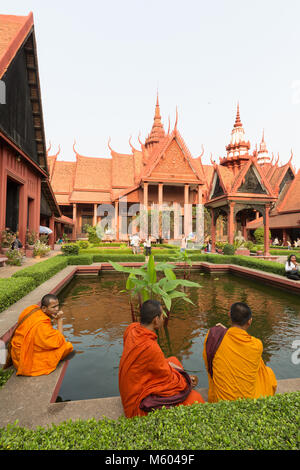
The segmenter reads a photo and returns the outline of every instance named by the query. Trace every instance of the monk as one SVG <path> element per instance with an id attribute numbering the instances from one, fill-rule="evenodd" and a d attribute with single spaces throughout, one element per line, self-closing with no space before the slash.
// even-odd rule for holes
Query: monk
<path id="1" fill-rule="evenodd" d="M 11 341 L 11 353 L 13 364 L 17 370 L 16 375 L 33 376 L 47 375 L 57 368 L 58 363 L 73 351 L 73 345 L 65 340 L 63 333 L 63 322 L 62 317 L 63 313 L 59 308 L 59 302 L 57 296 L 50 294 L 46 294 L 41 301 L 41 308 L 37 305 L 32 305 L 23 310 L 19 318 L 17 328 Z M 57 329 L 52 327 L 51 320 L 57 321 Z M 30 313 L 26 320 L 25 318 Z M 20 325 L 23 318 L 24 320 Z"/>
<path id="2" fill-rule="evenodd" d="M 228 330 L 221 323 L 210 329 L 205 339 L 203 353 L 203 357 L 208 374 L 209 389 L 208 396 L 208 402 L 217 402 L 221 400 L 235 400 L 239 398 L 255 398 L 274 395 L 276 391 L 277 383 L 275 375 L 271 368 L 267 367 L 262 359 L 263 346 L 260 340 L 248 334 L 247 330 L 250 326 L 252 322 L 252 312 L 248 305 L 244 303 L 238 302 L 231 306 L 230 314 L 232 325 Z"/>
<path id="3" fill-rule="evenodd" d="M 119 388 L 122 402 L 126 417 L 143 416 L 156 409 L 180 405 L 189 405 L 196 402 L 204 403 L 202 396 L 192 388 L 197 384 L 197 378 L 186 373 L 176 357 L 166 359 L 158 343 L 155 331 L 162 326 L 164 319 L 164 314 L 160 303 L 155 300 L 149 300 L 143 303 L 140 312 L 140 322 L 135 322 L 128 326 L 124 334 L 124 347 L 119 367 Z"/>

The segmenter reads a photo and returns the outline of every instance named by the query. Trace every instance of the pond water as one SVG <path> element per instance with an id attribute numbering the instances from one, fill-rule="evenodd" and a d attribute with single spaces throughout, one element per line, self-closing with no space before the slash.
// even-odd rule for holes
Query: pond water
<path id="1" fill-rule="evenodd" d="M 158 341 L 166 357 L 173 355 L 179 359 L 187 371 L 197 375 L 199 379 L 199 387 L 208 387 L 207 375 L 202 357 L 204 338 L 209 328 L 220 322 L 229 328 L 230 322 L 228 315 L 231 304 L 238 301 L 245 302 L 251 307 L 253 314 L 253 321 L 248 333 L 262 340 L 264 348 L 263 359 L 275 372 L 277 379 L 300 378 L 300 366 L 292 363 L 292 342 L 300 338 L 300 297 L 257 282 L 231 275 L 207 274 L 198 272 L 192 274 L 191 279 L 201 284 L 202 288 L 190 288 L 188 292 L 194 305 L 180 301 L 174 306 L 167 328 L 161 328 L 158 334 Z M 131 322 L 131 314 L 127 293 L 119 293 L 125 287 L 125 278 L 122 273 L 104 273 L 97 277 L 77 277 L 60 293 L 60 299 L 64 313 L 64 332 L 66 339 L 72 342 L 77 353 L 69 363 L 65 376 L 58 394 L 58 401 L 92 399 L 119 395 L 118 384 L 118 368 L 123 346 L 123 334 L 126 328 Z M 183 277 L 180 272 L 176 272 L 177 278 Z"/>

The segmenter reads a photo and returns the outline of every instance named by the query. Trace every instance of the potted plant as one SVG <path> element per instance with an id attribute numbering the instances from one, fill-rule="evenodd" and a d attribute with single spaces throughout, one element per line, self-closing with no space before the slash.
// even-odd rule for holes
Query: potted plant
<path id="1" fill-rule="evenodd" d="M 38 239 L 35 243 L 33 253 L 34 257 L 37 258 L 43 257 L 47 255 L 48 252 L 49 254 L 50 249 L 51 248 L 44 243 L 39 240 Z"/>
<path id="2" fill-rule="evenodd" d="M 28 247 L 33 249 L 35 243 L 37 239 L 37 236 L 35 232 L 28 229 L 26 233 L 26 243 Z"/>
<path id="3" fill-rule="evenodd" d="M 5 253 L 11 248 L 12 243 L 14 239 L 14 234 L 8 230 L 3 230 L 1 234 L 1 244 L 2 252 Z"/>

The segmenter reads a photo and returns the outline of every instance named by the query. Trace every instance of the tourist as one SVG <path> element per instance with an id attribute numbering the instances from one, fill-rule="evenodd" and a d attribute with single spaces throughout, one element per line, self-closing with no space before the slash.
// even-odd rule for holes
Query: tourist
<path id="1" fill-rule="evenodd" d="M 140 245 L 140 238 L 138 234 L 137 233 L 132 236 L 131 241 L 132 250 L 133 254 L 138 254 Z"/>
<path id="2" fill-rule="evenodd" d="M 300 280 L 300 271 L 299 266 L 297 262 L 296 256 L 292 254 L 288 258 L 285 265 L 285 272 L 288 279 L 295 280 Z"/>
<path id="3" fill-rule="evenodd" d="M 17 371 L 16 375 L 35 376 L 46 375 L 55 370 L 60 360 L 64 359 L 67 355 L 73 351 L 73 345 L 65 340 L 63 333 L 63 322 L 62 317 L 63 313 L 59 308 L 59 302 L 57 297 L 52 294 L 46 294 L 41 301 L 41 308 L 37 305 L 32 305 L 23 310 L 19 318 L 18 323 L 11 340 L 11 355 L 13 363 Z M 50 320 L 57 321 L 57 329 L 53 328 Z"/>
<path id="4" fill-rule="evenodd" d="M 122 402 L 126 417 L 142 416 L 155 409 L 159 409 L 163 406 L 189 405 L 196 402 L 203 403 L 203 397 L 191 388 L 197 384 L 197 378 L 186 373 L 176 357 L 166 358 L 157 342 L 157 336 L 155 332 L 164 322 L 164 314 L 160 303 L 155 300 L 149 300 L 143 303 L 140 312 L 140 322 L 135 322 L 129 325 L 125 331 L 123 341 L 124 347 L 119 367 L 119 388 Z"/>
<path id="5" fill-rule="evenodd" d="M 238 302 L 231 305 L 230 314 L 232 325 L 228 330 L 223 325 L 218 324 L 210 329 L 205 339 L 203 353 L 203 357 L 208 374 L 209 389 L 208 394 L 208 402 L 217 402 L 220 400 L 235 400 L 239 398 L 255 398 L 274 395 L 276 390 L 277 384 L 276 378 L 271 368 L 267 367 L 262 359 L 263 346 L 261 341 L 247 333 L 247 330 L 250 326 L 252 322 L 252 315 L 251 310 L 247 304 Z"/>
<path id="6" fill-rule="evenodd" d="M 180 252 L 185 252 L 185 251 L 187 247 L 187 240 L 185 236 L 186 235 L 182 235 L 181 243 Z"/>
<path id="7" fill-rule="evenodd" d="M 146 263 L 147 263 L 151 254 L 151 238 L 149 235 L 144 242 L 145 258 Z"/>
<path id="8" fill-rule="evenodd" d="M 17 232 L 12 243 L 11 248 L 13 250 L 18 250 L 23 247 L 23 246 L 20 240 L 19 239 L 19 233 Z"/>

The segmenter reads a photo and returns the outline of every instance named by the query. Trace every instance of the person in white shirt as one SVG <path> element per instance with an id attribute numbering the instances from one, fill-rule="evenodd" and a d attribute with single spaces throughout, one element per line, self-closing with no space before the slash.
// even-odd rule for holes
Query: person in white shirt
<path id="1" fill-rule="evenodd" d="M 300 280 L 299 266 L 297 262 L 296 257 L 295 255 L 290 255 L 285 265 L 285 269 L 286 275 L 289 279 L 296 280 Z"/>
<path id="2" fill-rule="evenodd" d="M 139 251 L 140 239 L 138 234 L 135 234 L 132 238 L 132 244 L 133 254 L 138 254 Z"/>
<path id="3" fill-rule="evenodd" d="M 187 246 L 187 241 L 185 235 L 183 235 L 182 238 L 181 242 L 181 246 L 180 251 L 183 252 L 186 250 Z"/>
<path id="4" fill-rule="evenodd" d="M 147 263 L 151 254 L 151 238 L 149 235 L 144 242 L 145 259 L 146 263 Z"/>

